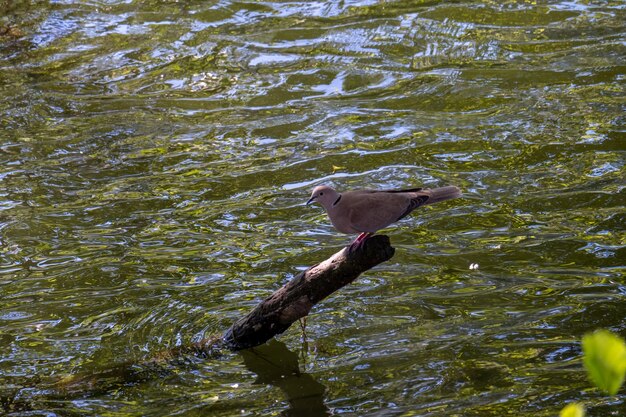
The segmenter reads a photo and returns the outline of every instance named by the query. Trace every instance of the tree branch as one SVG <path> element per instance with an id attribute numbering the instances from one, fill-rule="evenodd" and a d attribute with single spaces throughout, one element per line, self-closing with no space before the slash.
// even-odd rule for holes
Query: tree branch
<path id="1" fill-rule="evenodd" d="M 350 251 L 346 247 L 321 263 L 313 266 L 301 273 L 258 305 L 248 314 L 235 322 L 223 335 L 225 346 L 232 350 L 238 350 L 256 346 L 264 343 L 276 335 L 284 332 L 293 323 L 308 314 L 313 306 L 334 292 L 355 280 L 360 274 L 393 257 L 395 250 L 390 244 L 389 237 L 384 235 L 376 235 L 366 240 L 357 250 Z"/>

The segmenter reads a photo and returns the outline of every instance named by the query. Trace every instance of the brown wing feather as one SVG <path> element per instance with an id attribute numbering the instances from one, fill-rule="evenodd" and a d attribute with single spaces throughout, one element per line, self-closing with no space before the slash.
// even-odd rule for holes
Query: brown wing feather
<path id="1" fill-rule="evenodd" d="M 420 206 L 459 197 L 461 193 L 457 187 L 449 186 L 433 189 L 416 188 L 401 190 L 366 190 L 343 193 L 343 199 L 340 204 L 347 204 L 348 209 L 344 217 L 346 229 L 350 228 L 360 232 L 373 232 L 386 227 L 407 216 L 413 211 Z"/>
<path id="2" fill-rule="evenodd" d="M 373 232 L 386 227 L 398 220 L 398 216 L 402 215 L 406 211 L 410 205 L 410 200 L 407 195 L 397 194 L 388 194 L 381 192 L 361 194 L 356 202 L 352 204 L 349 215 L 349 220 L 352 227 L 360 232 Z"/>
<path id="3" fill-rule="evenodd" d="M 420 206 L 425 204 L 428 201 L 429 197 L 428 195 L 418 195 L 418 196 L 410 200 L 410 202 L 409 206 L 400 216 L 396 221 L 397 221 L 407 216 L 413 211 Z"/>
<path id="4" fill-rule="evenodd" d="M 397 193 L 409 193 L 422 191 L 424 189 L 421 187 L 419 188 L 406 189 L 390 190 L 384 190 L 380 192 Z"/>

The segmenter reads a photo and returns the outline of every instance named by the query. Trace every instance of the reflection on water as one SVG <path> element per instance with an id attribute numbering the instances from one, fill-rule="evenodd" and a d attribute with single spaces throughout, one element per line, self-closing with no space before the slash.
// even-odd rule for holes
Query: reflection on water
<path id="1" fill-rule="evenodd" d="M 266 344 L 256 348 L 245 350 L 241 352 L 246 368 L 258 376 L 256 384 L 265 384 L 277 387 L 281 390 L 289 404 L 289 408 L 281 414 L 287 416 L 331 416 L 329 409 L 324 403 L 324 393 L 326 388 L 309 374 L 300 372 L 300 367 L 297 354 L 289 350 L 285 344 L 272 340 Z"/>
<path id="2" fill-rule="evenodd" d="M 500 416 L 512 411 L 541 416 L 555 415 L 569 401 L 585 401 L 592 415 L 610 415 L 625 408 L 623 395 L 608 398 L 590 390 L 580 363 L 580 335 L 601 326 L 625 334 L 624 147 L 624 6 L 619 1 L 460 1 L 168 2 L 67 0 L 0 2 L 0 347 L 0 397 L 14 413 L 66 414 L 215 415 L 287 415 L 303 401 L 319 413 L 357 415 Z M 301 269 L 325 258 L 350 240 L 334 231 L 321 211 L 303 207 L 312 186 L 325 182 L 340 189 L 452 185 L 463 188 L 465 199 L 426 208 L 388 231 L 397 255 L 315 308 L 307 326 L 310 344 L 302 346 L 296 329 L 281 336 L 281 342 L 304 357 L 297 382 L 282 385 L 235 354 L 181 368 L 166 376 L 115 390 L 49 403 L 39 382 L 43 376 L 61 377 L 88 369 L 112 369 L 117 363 L 140 360 L 166 347 L 182 345 L 220 332 Z"/>

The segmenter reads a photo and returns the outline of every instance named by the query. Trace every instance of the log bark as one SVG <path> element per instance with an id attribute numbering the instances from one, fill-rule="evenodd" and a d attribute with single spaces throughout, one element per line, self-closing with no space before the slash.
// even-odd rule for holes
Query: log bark
<path id="1" fill-rule="evenodd" d="M 357 250 L 349 251 L 347 247 L 333 255 L 328 259 L 300 273 L 289 282 L 255 307 L 250 313 L 235 322 L 224 334 L 222 338 L 225 346 L 232 350 L 239 350 L 261 345 L 273 337 L 284 332 L 297 320 L 308 315 L 312 307 L 334 292 L 355 280 L 360 274 L 393 257 L 395 250 L 390 244 L 388 236 L 382 235 L 376 235 L 366 240 Z"/>

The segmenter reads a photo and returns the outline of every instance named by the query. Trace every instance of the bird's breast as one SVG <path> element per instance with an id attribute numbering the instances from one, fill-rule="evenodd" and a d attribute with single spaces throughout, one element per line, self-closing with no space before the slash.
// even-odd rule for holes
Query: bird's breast
<path id="1" fill-rule="evenodd" d="M 355 229 L 350 221 L 350 213 L 341 206 L 330 208 L 327 213 L 332 224 L 339 232 L 347 234 L 351 234 L 360 233 L 361 231 Z"/>

